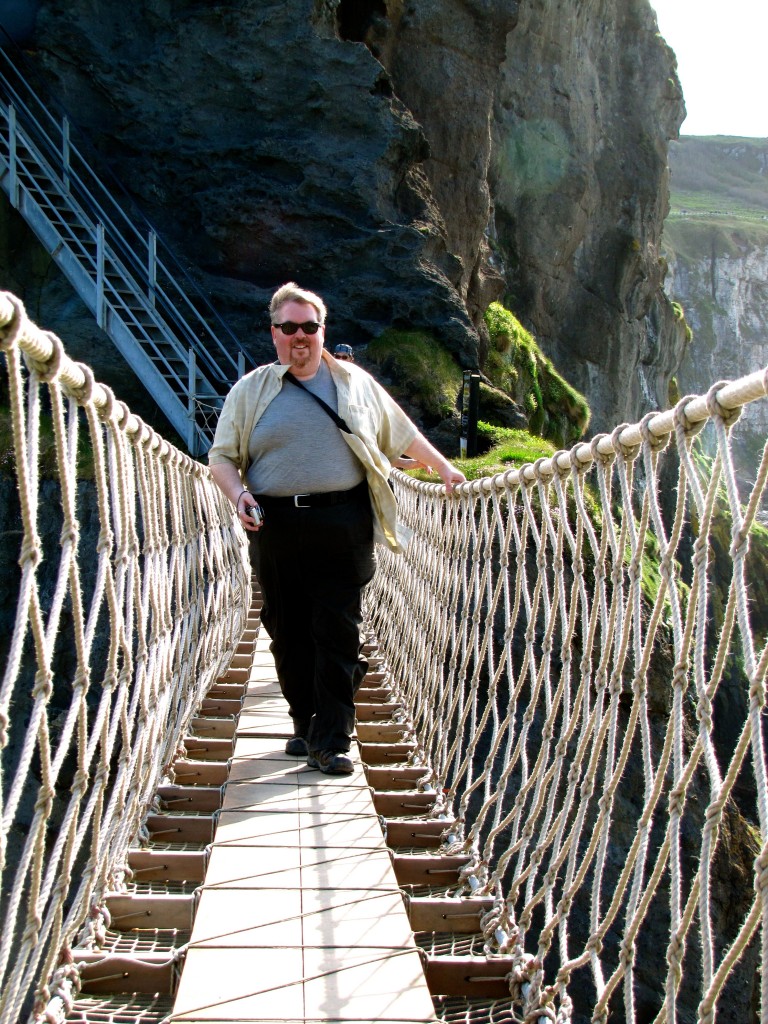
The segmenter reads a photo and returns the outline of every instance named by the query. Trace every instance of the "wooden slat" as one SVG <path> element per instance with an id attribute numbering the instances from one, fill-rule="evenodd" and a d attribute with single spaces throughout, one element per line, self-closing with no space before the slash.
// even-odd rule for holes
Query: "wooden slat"
<path id="1" fill-rule="evenodd" d="M 402 741 L 408 732 L 408 726 L 404 723 L 382 721 L 374 723 L 372 722 L 358 721 L 356 728 L 358 739 L 361 743 L 390 743 Z"/>
<path id="2" fill-rule="evenodd" d="M 229 668 L 223 675 L 218 678 L 217 682 L 233 683 L 238 682 L 244 683 L 247 682 L 250 674 L 250 662 L 248 667 L 238 668 Z"/>
<path id="3" fill-rule="evenodd" d="M 194 899 L 192 895 L 165 894 L 161 895 L 142 895 L 108 894 L 105 898 L 105 903 L 110 915 L 112 927 L 119 931 L 129 931 L 139 929 L 178 929 L 191 932 L 194 914 Z"/>
<path id="4" fill-rule="evenodd" d="M 149 814 L 146 820 L 146 825 L 153 839 L 164 842 L 173 842 L 184 843 L 189 842 L 208 843 L 212 841 L 214 830 L 214 819 L 211 815 L 197 816 L 188 816 L 168 814 Z"/>
<path id="5" fill-rule="evenodd" d="M 166 809 L 172 813 L 183 812 L 213 812 L 221 808 L 223 798 L 221 787 L 170 785 L 163 785 L 158 788 L 158 794 Z"/>
<path id="6" fill-rule="evenodd" d="M 411 790 L 401 793 L 375 793 L 373 798 L 376 811 L 381 815 L 396 817 L 422 815 L 436 803 L 437 793 L 428 793 L 415 790 Z"/>
<path id="7" fill-rule="evenodd" d="M 213 684 L 207 692 L 206 699 L 210 699 L 214 700 L 218 699 L 237 700 L 241 706 L 247 690 L 247 685 L 243 683 L 222 683 L 218 682 Z"/>
<path id="8" fill-rule="evenodd" d="M 244 691 L 241 691 L 241 696 L 237 699 L 227 699 L 223 697 L 212 697 L 208 696 L 202 699 L 199 715 L 202 717 L 221 717 L 236 716 L 241 712 L 244 698 Z"/>
<path id="9" fill-rule="evenodd" d="M 377 684 L 365 685 L 365 682 L 358 690 L 356 696 L 356 703 L 359 698 L 360 703 L 374 702 L 385 703 L 391 701 L 393 695 L 391 689 Z"/>
<path id="10" fill-rule="evenodd" d="M 472 996 L 480 998 L 510 998 L 510 987 L 507 978 L 513 967 L 513 960 L 509 957 L 488 958 L 452 956 L 454 957 L 430 957 L 425 972 L 430 991 L 433 995 L 456 996 Z"/>
<path id="11" fill-rule="evenodd" d="M 173 995 L 178 974 L 173 959 L 166 953 L 143 953 L 140 960 L 122 954 L 106 954 L 102 951 L 86 951 L 77 949 L 72 952 L 75 963 L 84 965 L 79 972 L 83 993 L 157 993 L 161 995 Z"/>
<path id="12" fill-rule="evenodd" d="M 361 758 L 364 763 L 371 765 L 383 765 L 406 761 L 409 755 L 415 751 L 415 743 L 361 743 Z"/>
<path id="13" fill-rule="evenodd" d="M 234 718 L 204 717 L 196 717 L 191 720 L 190 727 L 194 732 L 197 737 L 233 738 L 237 728 L 237 722 Z"/>
<path id="14" fill-rule="evenodd" d="M 366 775 L 369 785 L 378 792 L 397 791 L 404 789 L 413 789 L 413 784 L 428 775 L 429 770 L 425 767 L 416 766 L 371 767 L 365 766 Z"/>
<path id="15" fill-rule="evenodd" d="M 212 737 L 208 738 L 191 736 L 184 736 L 183 742 L 187 753 L 193 760 L 227 761 L 232 755 L 234 745 L 232 739 Z"/>
<path id="16" fill-rule="evenodd" d="M 431 885 L 438 886 L 455 884 L 458 880 L 459 870 L 471 861 L 469 856 L 452 856 L 404 855 L 394 854 L 393 859 L 393 866 L 397 881 L 399 885 Z"/>
<path id="17" fill-rule="evenodd" d="M 419 820 L 406 822 L 386 819 L 385 823 L 387 841 L 390 846 L 395 847 L 399 846 L 430 847 L 439 846 L 444 833 L 450 829 L 453 823 L 449 820 Z"/>
<path id="18" fill-rule="evenodd" d="M 184 850 L 176 851 L 138 848 L 128 851 L 128 866 L 133 872 L 135 881 L 180 881 L 203 882 L 207 858 L 204 851 Z"/>
<path id="19" fill-rule="evenodd" d="M 214 761 L 193 760 L 184 758 L 179 758 L 173 764 L 173 772 L 177 784 L 188 786 L 194 785 L 209 786 L 221 786 L 226 782 L 228 775 L 228 764 Z"/>
<path id="20" fill-rule="evenodd" d="M 480 932 L 480 918 L 494 907 L 493 898 L 469 898 L 413 898 L 409 901 L 408 910 L 411 926 L 414 932 L 430 932 L 475 933 Z"/>
<path id="21" fill-rule="evenodd" d="M 356 718 L 358 722 L 376 722 L 385 721 L 394 713 L 403 709 L 402 704 L 393 701 L 385 702 L 378 701 L 372 703 L 356 702 Z"/>
<path id="22" fill-rule="evenodd" d="M 235 652 L 230 663 L 228 671 L 236 669 L 244 669 L 249 670 L 253 659 L 251 652 L 245 652 L 239 653 Z"/>

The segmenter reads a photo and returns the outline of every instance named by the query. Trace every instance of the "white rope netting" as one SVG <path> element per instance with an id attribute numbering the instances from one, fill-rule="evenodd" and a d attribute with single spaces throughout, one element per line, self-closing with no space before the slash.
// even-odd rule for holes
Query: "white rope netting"
<path id="1" fill-rule="evenodd" d="M 86 366 L 69 361 L 58 338 L 36 329 L 16 297 L 0 292 L 0 343 L 6 375 L 1 383 L 6 422 L 5 465 L 13 458 L 17 483 L 8 478 L 6 514 L 19 528 L 5 531 L 4 550 L 13 542 L 18 555 L 3 568 L 9 631 L 2 639 L 2 682 L 0 686 L 1 808 L 0 1021 L 14 1024 L 45 1006 L 54 994 L 46 979 L 67 974 L 66 952 L 79 932 L 103 928 L 102 896 L 118 883 L 128 850 L 163 775 L 179 752 L 185 731 L 206 690 L 227 667 L 244 628 L 250 601 L 250 576 L 244 532 L 206 469 L 166 442 L 101 385 Z"/>
<path id="2" fill-rule="evenodd" d="M 442 795 L 435 813 L 456 817 L 450 851 L 472 854 L 464 890 L 496 897 L 484 926 L 487 949 L 513 958 L 510 986 L 517 1021 L 715 1021 L 758 1020 L 768 1020 L 768 885 L 766 848 L 768 810 L 762 717 L 765 702 L 768 533 L 757 521 L 768 469 L 765 452 L 748 493 L 741 497 L 730 442 L 731 427 L 743 405 L 766 394 L 766 374 L 760 373 L 680 403 L 676 408 L 517 470 L 462 486 L 447 501 L 440 486 L 396 476 L 400 514 L 415 534 L 404 558 L 380 551 L 379 570 L 367 596 L 369 622 L 383 649 L 390 680 L 409 710 L 425 779 Z"/>

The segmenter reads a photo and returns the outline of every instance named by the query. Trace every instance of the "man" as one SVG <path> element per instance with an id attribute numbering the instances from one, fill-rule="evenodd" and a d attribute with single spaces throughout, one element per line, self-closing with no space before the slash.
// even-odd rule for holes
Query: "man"
<path id="1" fill-rule="evenodd" d="M 338 362 L 324 350 L 326 309 L 321 297 L 290 282 L 277 290 L 270 303 L 271 331 L 278 361 L 257 368 L 236 383 L 225 401 L 208 461 L 214 480 L 236 507 L 242 525 L 251 533 L 250 557 L 265 600 L 261 617 L 270 638 L 279 681 L 293 720 L 294 735 L 285 746 L 287 753 L 307 756 L 307 764 L 329 774 L 346 774 L 354 770 L 348 754 L 354 725 L 354 695 L 368 668 L 360 650 L 361 596 L 375 569 L 374 539 L 402 552 L 405 540 L 388 480 L 392 460 L 403 453 L 438 472 L 448 492 L 465 478 L 427 440 L 383 388 L 364 370 L 349 362 Z M 260 506 L 264 521 L 254 520 L 253 509 Z"/>
<path id="2" fill-rule="evenodd" d="M 337 360 L 354 362 L 354 351 L 350 345 L 341 343 L 336 345 L 333 351 L 333 355 Z"/>

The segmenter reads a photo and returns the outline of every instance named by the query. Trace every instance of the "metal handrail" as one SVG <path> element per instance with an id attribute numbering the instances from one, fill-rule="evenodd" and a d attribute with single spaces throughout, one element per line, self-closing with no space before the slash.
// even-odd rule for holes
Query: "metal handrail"
<path id="1" fill-rule="evenodd" d="M 4 50 L 0 47 L 0 88 L 4 90 L 10 103 L 22 114 L 28 140 L 51 179 L 58 182 L 70 201 L 103 226 L 108 247 L 126 267 L 134 280 L 146 285 L 140 294 L 174 329 L 174 333 L 194 352 L 199 367 L 222 392 L 240 375 L 249 359 L 245 349 L 171 251 L 158 237 L 154 228 L 138 210 L 131 210 L 132 217 L 146 227 L 146 238 L 95 173 L 81 146 L 74 143 L 72 125 L 66 114 L 58 121 L 25 80 Z M 199 310 L 203 310 L 227 338 L 229 348 L 225 346 Z M 181 276 L 187 288 L 181 288 L 177 282 Z"/>

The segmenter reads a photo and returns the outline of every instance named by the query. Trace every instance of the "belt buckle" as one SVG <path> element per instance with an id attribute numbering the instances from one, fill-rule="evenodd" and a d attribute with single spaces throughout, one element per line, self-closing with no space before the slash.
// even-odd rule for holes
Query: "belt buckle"
<path id="1" fill-rule="evenodd" d="M 309 508 L 312 506 L 309 504 L 300 504 L 298 499 L 305 497 L 309 497 L 309 493 L 300 494 L 294 495 L 294 506 L 297 508 Z"/>

